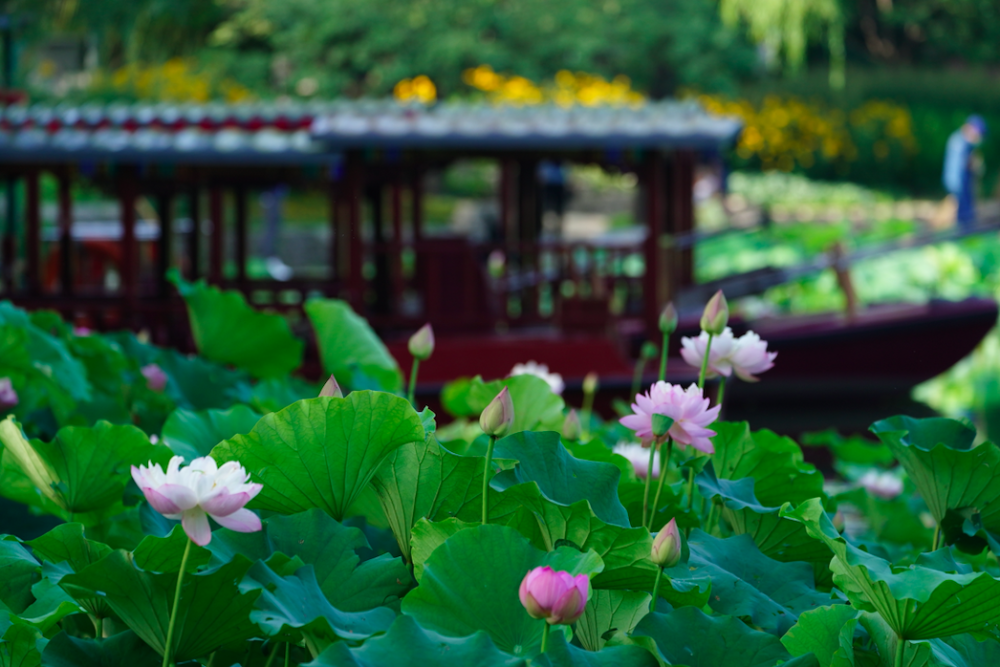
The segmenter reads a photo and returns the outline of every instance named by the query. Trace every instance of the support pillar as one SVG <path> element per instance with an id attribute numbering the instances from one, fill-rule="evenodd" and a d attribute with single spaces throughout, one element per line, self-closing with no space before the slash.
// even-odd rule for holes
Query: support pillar
<path id="1" fill-rule="evenodd" d="M 665 185 L 663 156 L 655 151 L 650 151 L 646 157 L 644 168 L 644 187 L 647 236 L 644 249 L 645 269 L 643 284 L 644 318 L 646 325 L 646 337 L 651 340 L 657 340 L 659 311 L 672 296 L 664 278 L 663 253 L 659 243 L 663 234 Z"/>
<path id="2" fill-rule="evenodd" d="M 220 186 L 212 186 L 209 191 L 209 217 L 212 224 L 210 242 L 208 276 L 209 282 L 215 285 L 221 285 L 223 278 L 223 273 L 225 233 L 225 216 L 224 193 Z"/>
<path id="3" fill-rule="evenodd" d="M 73 222 L 71 184 L 71 170 L 67 168 L 57 172 L 58 186 L 58 218 L 60 257 L 59 273 L 60 277 L 60 288 L 63 296 L 70 296 L 74 293 L 72 228 Z"/>
<path id="4" fill-rule="evenodd" d="M 347 207 L 347 227 L 349 254 L 349 301 L 356 312 L 363 314 L 365 310 L 365 283 L 363 273 L 364 251 L 362 232 L 361 210 L 364 181 L 364 169 L 362 154 L 356 151 L 350 151 L 346 157 L 346 170 L 345 195 Z"/>
<path id="5" fill-rule="evenodd" d="M 127 168 L 123 168 L 118 187 L 119 193 L 120 215 L 122 229 L 121 246 L 121 281 L 124 306 L 124 324 L 130 328 L 134 327 L 138 304 L 138 251 L 135 232 L 136 218 L 136 199 L 138 195 L 138 189 L 134 174 Z"/>
<path id="6" fill-rule="evenodd" d="M 393 178 L 391 189 L 391 219 L 393 230 L 393 234 L 391 258 L 392 288 L 391 300 L 392 312 L 401 314 L 402 310 L 403 294 L 405 287 L 402 256 L 403 250 L 402 194 L 403 189 L 400 175 L 396 174 Z"/>
<path id="7" fill-rule="evenodd" d="M 171 194 L 163 193 L 158 196 L 156 200 L 157 213 L 159 220 L 159 250 L 158 255 L 157 278 L 160 297 L 165 299 L 170 293 L 170 284 L 167 278 L 167 274 L 172 264 L 173 208 L 173 198 Z"/>
<path id="8" fill-rule="evenodd" d="M 26 260 L 26 281 L 28 293 L 33 296 L 41 295 L 41 239 L 39 174 L 38 170 L 32 170 L 27 173 L 25 180 Z"/>
<path id="9" fill-rule="evenodd" d="M 6 222 L 2 242 L 2 256 L 4 288 L 9 296 L 16 291 L 15 264 L 17 256 L 17 179 L 13 176 L 9 176 L 5 182 L 6 206 Z"/>
<path id="10" fill-rule="evenodd" d="M 245 188 L 239 187 L 234 191 L 235 201 L 235 228 L 236 279 L 239 290 L 246 292 L 247 287 L 247 236 L 248 232 L 247 205 L 247 193 Z"/>
<path id="11" fill-rule="evenodd" d="M 191 225 L 188 241 L 189 279 L 193 281 L 200 277 L 201 231 L 200 190 L 195 186 L 188 191 L 188 212 Z"/>

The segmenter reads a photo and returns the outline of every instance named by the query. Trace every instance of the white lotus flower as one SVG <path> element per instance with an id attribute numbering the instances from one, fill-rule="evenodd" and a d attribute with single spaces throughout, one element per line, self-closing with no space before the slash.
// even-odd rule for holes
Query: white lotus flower
<path id="1" fill-rule="evenodd" d="M 532 360 L 526 363 L 519 363 L 515 365 L 509 374 L 510 377 L 527 374 L 536 376 L 546 381 L 555 394 L 560 394 L 564 391 L 565 386 L 562 376 L 557 373 L 550 373 L 547 365 L 538 363 Z"/>

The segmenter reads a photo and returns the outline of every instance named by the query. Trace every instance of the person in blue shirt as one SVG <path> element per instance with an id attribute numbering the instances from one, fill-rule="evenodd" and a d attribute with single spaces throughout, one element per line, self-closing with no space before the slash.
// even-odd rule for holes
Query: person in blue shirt
<path id="1" fill-rule="evenodd" d="M 959 226 L 967 229 L 976 222 L 975 201 L 975 182 L 980 166 L 974 151 L 981 142 L 986 130 L 986 124 L 983 118 L 974 114 L 957 130 L 949 138 L 946 149 L 943 176 L 943 183 L 946 189 L 957 201 L 957 213 L 956 218 Z"/>

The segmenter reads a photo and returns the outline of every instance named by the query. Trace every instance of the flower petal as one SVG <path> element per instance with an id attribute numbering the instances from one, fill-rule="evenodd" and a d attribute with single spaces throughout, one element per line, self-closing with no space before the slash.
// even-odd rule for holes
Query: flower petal
<path id="1" fill-rule="evenodd" d="M 247 533 L 260 531 L 262 528 L 261 519 L 253 512 L 246 509 L 239 509 L 226 516 L 221 516 L 211 515 L 214 520 L 224 527 L 234 531 Z"/>
<path id="2" fill-rule="evenodd" d="M 176 509 L 169 510 L 169 513 L 176 513 L 192 509 L 197 506 L 198 500 L 193 490 L 183 485 L 167 483 L 159 486 L 154 489 L 159 495 L 169 500 Z M 155 504 L 150 499 L 150 503 L 159 511 Z M 148 499 L 150 494 L 146 494 Z"/>
<path id="3" fill-rule="evenodd" d="M 223 488 L 219 493 L 207 500 L 203 500 L 200 504 L 204 510 L 214 517 L 219 516 L 227 516 L 242 508 L 251 498 L 250 494 L 245 492 L 232 493 L 227 489 Z"/>
<path id="4" fill-rule="evenodd" d="M 211 530 L 206 513 L 198 507 L 184 512 L 182 519 L 182 525 L 184 530 L 190 539 L 196 544 L 200 546 L 206 546 L 211 540 Z"/>

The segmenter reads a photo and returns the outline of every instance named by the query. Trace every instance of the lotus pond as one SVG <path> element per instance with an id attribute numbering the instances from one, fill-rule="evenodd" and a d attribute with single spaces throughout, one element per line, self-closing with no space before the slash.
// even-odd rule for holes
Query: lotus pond
<path id="1" fill-rule="evenodd" d="M 53 667 L 150 665 L 271 666 L 531 665 L 740 667 L 886 665 L 970 667 L 1000 663 L 1000 450 L 963 421 L 886 416 L 866 438 L 828 433 L 809 444 L 830 448 L 835 466 L 823 477 L 793 440 L 745 423 L 725 423 L 700 387 L 645 387 L 624 424 L 569 407 L 545 378 L 529 373 L 498 379 L 458 378 L 443 389 L 443 418 L 407 399 L 403 374 L 373 331 L 343 301 L 313 300 L 305 307 L 329 380 L 321 387 L 290 375 L 302 364 L 303 346 L 283 318 L 251 310 L 238 294 L 178 281 L 190 313 L 198 357 L 159 348 L 130 333 L 100 334 L 74 329 L 52 313 L 28 313 L 0 303 L 1 495 L 27 518 L 0 542 L 0 664 Z M 773 359 L 762 340 L 726 338 L 717 302 L 702 321 L 715 334 L 687 343 L 704 376 L 765 374 Z M 429 329 L 410 346 L 417 359 L 434 351 Z"/>

